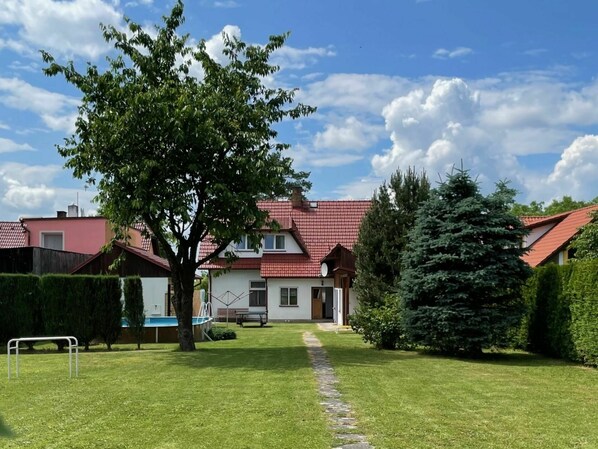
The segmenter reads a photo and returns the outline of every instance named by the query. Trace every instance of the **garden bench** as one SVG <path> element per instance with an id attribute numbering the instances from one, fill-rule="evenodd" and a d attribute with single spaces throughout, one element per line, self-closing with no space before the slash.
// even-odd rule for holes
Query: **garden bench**
<path id="1" fill-rule="evenodd" d="M 260 327 L 263 327 L 267 322 L 267 312 L 247 311 L 241 312 L 236 312 L 236 323 L 242 327 L 243 327 L 243 323 L 248 322 L 256 322 L 260 324 Z"/>
<path id="2" fill-rule="evenodd" d="M 240 312 L 248 312 L 248 308 L 218 308 L 216 317 L 217 321 L 227 321 L 227 316 L 229 321 L 231 321 L 236 318 L 237 313 Z M 227 309 L 228 311 L 228 316 L 227 313 Z"/>

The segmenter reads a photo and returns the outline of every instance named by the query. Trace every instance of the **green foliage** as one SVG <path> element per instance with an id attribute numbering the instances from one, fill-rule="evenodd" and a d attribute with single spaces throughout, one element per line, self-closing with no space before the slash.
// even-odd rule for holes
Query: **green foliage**
<path id="1" fill-rule="evenodd" d="M 483 348 L 506 346 L 512 328 L 517 325 L 524 311 L 519 290 L 532 271 L 519 257 L 526 251 L 520 247 L 522 239 L 527 232 L 518 218 L 509 212 L 516 192 L 508 187 L 505 182 L 498 183 L 495 192 L 484 197 L 466 170 L 456 170 L 438 188 L 433 190 L 429 200 L 421 205 L 403 259 L 400 293 L 404 308 L 406 330 L 413 342 L 448 353 L 479 354 Z"/>
<path id="2" fill-rule="evenodd" d="M 271 36 L 266 45 L 249 45 L 233 37 L 225 36 L 223 54 L 226 61 L 222 64 L 210 57 L 203 39 L 194 49 L 188 46 L 189 36 L 178 31 L 184 20 L 182 1 L 177 1 L 163 25 L 147 32 L 138 24 L 126 19 L 128 30 L 122 31 L 111 26 L 102 26 L 105 40 L 114 45 L 117 56 L 108 60 L 109 67 L 103 74 L 97 66 L 89 64 L 83 73 L 78 72 L 72 62 L 61 66 L 48 52 L 42 52 L 46 74 L 52 76 L 60 74 L 83 93 L 75 132 L 58 150 L 75 176 L 97 186 L 101 211 L 120 230 L 140 220 L 147 225 L 163 249 L 173 272 L 174 304 L 179 322 L 180 345 L 183 350 L 195 349 L 191 325 L 193 285 L 196 269 L 251 229 L 262 229 L 268 220 L 268 214 L 257 207 L 258 198 L 287 196 L 293 183 L 308 187 L 307 173 L 294 171 L 290 157 L 284 155 L 289 145 L 281 142 L 273 125 L 286 119 L 295 119 L 313 113 L 316 109 L 294 102 L 295 91 L 269 87 L 263 82 L 278 71 L 278 67 L 269 63 L 270 56 L 283 46 L 288 35 Z M 215 245 L 214 251 L 201 259 L 197 257 L 198 246 L 208 234 Z M 199 79 L 194 76 L 198 69 L 202 75 Z"/>
<path id="3" fill-rule="evenodd" d="M 598 260 L 572 263 L 573 270 L 568 285 L 568 296 L 570 300 L 571 322 L 571 331 L 576 353 L 580 361 L 589 365 L 598 366 Z"/>
<path id="4" fill-rule="evenodd" d="M 517 216 L 545 216 L 554 215 L 570 211 L 595 204 L 598 204 L 598 197 L 597 197 L 590 201 L 580 201 L 574 200 L 569 196 L 563 196 L 561 200 L 555 199 L 547 206 L 542 202 L 533 201 L 528 205 L 518 203 L 514 203 L 511 207 L 511 213 Z"/>
<path id="5" fill-rule="evenodd" d="M 594 211 L 592 214 L 592 221 L 582 227 L 580 232 L 576 238 L 571 243 L 571 248 L 575 249 L 575 258 L 579 260 L 598 259 L 598 211 Z"/>
<path id="6" fill-rule="evenodd" d="M 80 344 L 84 345 L 87 351 L 89 344 L 96 336 L 95 321 L 95 313 L 96 299 L 94 295 L 95 287 L 94 282 L 95 276 L 49 275 L 41 277 L 41 286 L 43 294 L 43 302 L 42 313 L 45 331 L 46 335 L 54 335 L 58 336 L 71 335 L 76 337 Z M 65 345 L 65 341 L 55 341 L 61 350 Z"/>
<path id="7" fill-rule="evenodd" d="M 116 342 L 121 333 L 122 325 L 122 309 L 120 279 L 116 276 L 96 276 L 94 283 L 94 294 L 96 303 L 95 314 L 95 322 L 97 335 L 102 338 L 110 351 L 112 348 L 112 344 Z"/>
<path id="8" fill-rule="evenodd" d="M 137 277 L 128 277 L 124 279 L 124 297 L 125 301 L 124 308 L 124 316 L 127 321 L 129 330 L 134 336 L 136 340 L 138 349 L 140 349 L 143 334 L 145 319 L 143 294 L 141 278 L 136 276 Z"/>
<path id="9" fill-rule="evenodd" d="M 528 281 L 523 291 L 523 296 L 528 309 L 528 315 L 523 321 L 515 343 L 523 349 L 528 349 L 548 355 L 582 362 L 589 365 L 598 365 L 598 261 L 592 261 L 577 261 L 564 266 L 550 265 L 536 268 L 533 275 Z"/>
<path id="10" fill-rule="evenodd" d="M 410 167 L 405 174 L 399 170 L 392 176 L 389 185 L 383 184 L 372 199 L 371 207 L 365 215 L 361 223 L 358 237 L 353 249 L 356 259 L 357 276 L 354 285 L 357 297 L 361 307 L 376 307 L 384 304 L 386 294 L 395 292 L 400 275 L 400 266 L 401 256 L 407 241 L 407 234 L 413 225 L 417 208 L 429 195 L 430 185 L 424 171 L 419 175 Z"/>
<path id="11" fill-rule="evenodd" d="M 236 332 L 233 330 L 228 328 L 218 327 L 213 326 L 208 330 L 207 334 L 213 341 L 226 340 L 232 340 L 237 338 Z"/>
<path id="12" fill-rule="evenodd" d="M 0 418 L 0 437 L 6 437 L 6 438 L 14 436 L 13 432 L 11 430 L 3 421 L 1 417 Z"/>
<path id="13" fill-rule="evenodd" d="M 407 341 L 401 315 L 399 300 L 396 295 L 387 295 L 383 304 L 376 307 L 372 307 L 359 305 L 353 314 L 349 316 L 349 322 L 353 330 L 357 333 L 361 334 L 364 342 L 372 344 L 378 349 L 411 349 L 412 345 Z"/>
<path id="14" fill-rule="evenodd" d="M 34 275 L 10 274 L 0 274 L 0 342 L 6 343 L 10 339 L 14 338 L 38 335 L 40 333 L 36 326 L 39 313 L 40 294 L 39 291 L 39 277 Z"/>

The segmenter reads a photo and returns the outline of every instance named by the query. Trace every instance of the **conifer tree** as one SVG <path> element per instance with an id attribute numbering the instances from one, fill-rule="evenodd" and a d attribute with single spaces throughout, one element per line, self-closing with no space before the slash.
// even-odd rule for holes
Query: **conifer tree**
<path id="1" fill-rule="evenodd" d="M 509 213 L 516 192 L 504 182 L 499 182 L 494 193 L 483 197 L 477 184 L 464 169 L 453 171 L 418 210 L 414 229 L 409 235 L 409 242 L 404 252 L 400 288 L 406 330 L 413 342 L 448 353 L 480 354 L 482 349 L 492 346 L 505 346 L 508 331 L 518 323 L 524 311 L 520 293 L 521 287 L 532 270 L 519 258 L 526 250 L 521 247 L 522 238 L 527 232 L 518 218 Z"/>
<path id="2" fill-rule="evenodd" d="M 411 166 L 404 174 L 399 170 L 391 176 L 389 186 L 385 182 L 373 196 L 371 207 L 362 220 L 357 241 L 353 249 L 356 259 L 357 278 L 354 285 L 360 305 L 367 307 L 377 307 L 382 305 L 385 295 L 396 292 L 398 279 L 400 275 L 401 254 L 405 247 L 407 235 L 415 220 L 415 213 L 420 203 L 429 197 L 430 185 L 425 172 L 417 173 Z"/>

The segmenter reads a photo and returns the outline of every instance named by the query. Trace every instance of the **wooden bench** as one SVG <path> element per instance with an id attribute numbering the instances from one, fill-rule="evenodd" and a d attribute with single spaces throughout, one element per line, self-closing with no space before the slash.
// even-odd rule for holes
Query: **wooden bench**
<path id="1" fill-rule="evenodd" d="M 216 320 L 219 321 L 227 321 L 227 309 L 228 311 L 228 321 L 231 322 L 236 320 L 237 313 L 240 312 L 248 312 L 248 308 L 218 308 L 217 311 Z"/>
<path id="2" fill-rule="evenodd" d="M 254 322 L 259 323 L 260 327 L 263 327 L 267 322 L 267 312 L 263 311 L 258 312 L 256 311 L 246 311 L 242 312 L 236 312 L 236 323 L 242 327 L 243 327 L 243 323 L 250 322 Z"/>

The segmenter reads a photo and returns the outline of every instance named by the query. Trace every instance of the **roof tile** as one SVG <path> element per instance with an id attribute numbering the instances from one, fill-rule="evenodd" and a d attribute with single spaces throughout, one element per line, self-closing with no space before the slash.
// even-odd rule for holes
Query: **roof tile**
<path id="1" fill-rule="evenodd" d="M 0 248 L 15 248 L 22 247 L 26 246 L 26 230 L 22 227 L 20 222 L 0 221 Z"/>

